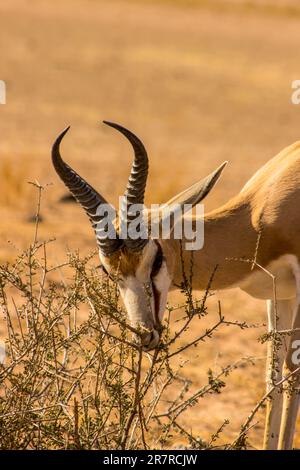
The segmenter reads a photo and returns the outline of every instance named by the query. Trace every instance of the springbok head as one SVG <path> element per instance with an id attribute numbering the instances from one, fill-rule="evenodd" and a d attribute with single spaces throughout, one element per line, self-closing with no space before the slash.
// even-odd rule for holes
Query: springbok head
<path id="1" fill-rule="evenodd" d="M 137 328 L 142 332 L 139 336 L 144 350 L 150 350 L 156 347 L 159 341 L 160 324 L 165 310 L 168 292 L 171 286 L 174 272 L 174 253 L 171 246 L 166 240 L 150 238 L 140 227 L 138 236 L 130 234 L 130 225 L 137 216 L 136 211 L 131 211 L 132 207 L 142 207 L 144 203 L 144 196 L 148 173 L 148 157 L 144 145 L 132 132 L 117 124 L 105 121 L 103 122 L 122 133 L 130 142 L 134 151 L 134 159 L 126 190 L 123 199 L 123 204 L 114 221 L 114 235 L 108 230 L 107 219 L 108 213 L 115 214 L 113 207 L 107 203 L 103 196 L 94 189 L 67 164 L 63 160 L 60 154 L 60 144 L 69 127 L 58 136 L 52 148 L 52 159 L 54 167 L 57 173 L 87 214 L 94 229 L 99 249 L 100 261 L 105 272 L 116 280 L 132 326 Z M 170 200 L 164 207 L 174 203 L 182 205 L 189 204 L 193 206 L 200 202 L 210 191 L 222 172 L 224 164 L 207 177 L 181 193 Z M 120 236 L 121 226 L 126 229 L 126 237 Z"/>

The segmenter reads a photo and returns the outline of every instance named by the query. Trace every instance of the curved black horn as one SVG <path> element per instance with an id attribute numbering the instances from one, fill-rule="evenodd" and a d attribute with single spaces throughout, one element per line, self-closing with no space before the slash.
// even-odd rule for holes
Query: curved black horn
<path id="1" fill-rule="evenodd" d="M 107 121 L 102 121 L 107 125 L 114 128 L 123 134 L 128 139 L 132 146 L 134 151 L 134 159 L 128 181 L 126 190 L 124 194 L 124 202 L 121 211 L 121 222 L 120 226 L 125 225 L 127 233 L 124 243 L 130 249 L 136 251 L 141 250 L 147 242 L 147 231 L 141 213 L 140 220 L 139 234 L 138 238 L 134 238 L 130 237 L 129 225 L 137 216 L 136 212 L 131 212 L 131 205 L 144 205 L 144 196 L 148 174 L 148 158 L 146 150 L 140 139 L 130 131 L 118 124 Z"/>
<path id="2" fill-rule="evenodd" d="M 67 164 L 63 160 L 60 154 L 60 144 L 63 138 L 70 128 L 70 125 L 58 136 L 53 145 L 52 150 L 52 162 L 57 173 L 67 187 L 88 215 L 96 234 L 97 242 L 101 251 L 107 256 L 111 254 L 119 248 L 122 242 L 117 238 L 109 237 L 106 232 L 107 225 L 104 225 L 103 221 L 106 214 L 99 214 L 99 208 L 102 204 L 106 204 L 109 209 L 114 210 L 101 195 L 81 177 Z"/>

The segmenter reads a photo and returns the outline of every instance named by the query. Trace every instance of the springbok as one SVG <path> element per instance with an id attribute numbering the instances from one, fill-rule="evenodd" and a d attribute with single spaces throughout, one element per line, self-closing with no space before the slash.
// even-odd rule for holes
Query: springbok
<path id="1" fill-rule="evenodd" d="M 268 400 L 264 442 L 264 449 L 288 449 L 292 447 L 298 408 L 300 374 L 293 358 L 293 342 L 300 339 L 300 264 L 300 142 L 296 142 L 282 151 L 259 170 L 238 194 L 221 207 L 204 216 L 205 248 L 193 252 L 193 289 L 206 290 L 214 270 L 213 289 L 239 287 L 255 298 L 267 300 L 268 328 L 272 338 L 276 332 L 289 330 L 289 334 L 275 335 L 277 358 L 274 362 L 272 341 L 268 346 L 266 382 L 270 395 Z M 118 285 L 131 323 L 145 329 L 141 339 L 144 350 L 150 350 L 156 347 L 159 341 L 159 331 L 166 304 L 168 291 L 182 283 L 182 261 L 188 263 L 190 259 L 190 252 L 183 248 L 184 243 L 172 237 L 168 239 L 156 239 L 140 237 L 136 239 L 104 236 L 103 231 L 97 228 L 104 216 L 99 215 L 99 208 L 107 201 L 61 159 L 60 144 L 69 127 L 59 135 L 53 146 L 52 161 L 57 173 L 86 212 L 95 230 L 103 269 L 109 274 L 118 273 Z M 121 211 L 119 219 L 125 218 L 125 225 L 130 223 L 130 205 L 143 203 L 148 171 L 148 157 L 143 144 L 133 133 L 117 124 L 103 121 L 108 125 L 118 130 L 130 141 L 134 150 L 134 160 L 125 195 L 126 206 L 129 215 L 125 216 Z M 176 196 L 166 203 L 165 208 L 170 204 L 190 204 L 194 206 L 204 199 L 221 175 L 226 162 L 207 177 Z M 274 373 L 277 383 L 282 383 L 283 387 L 274 387 Z M 274 279 L 276 279 L 276 296 L 274 296 Z M 197 222 L 193 214 L 193 224 Z M 253 260 L 252 264 L 245 260 Z"/>

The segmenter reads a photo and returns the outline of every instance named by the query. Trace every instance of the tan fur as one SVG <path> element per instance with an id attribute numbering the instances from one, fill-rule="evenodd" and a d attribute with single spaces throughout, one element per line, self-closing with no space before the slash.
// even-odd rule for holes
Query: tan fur
<path id="1" fill-rule="evenodd" d="M 186 240 L 159 240 L 163 252 L 164 260 L 157 280 L 151 278 L 151 270 L 157 251 L 157 246 L 151 239 L 142 252 L 136 253 L 123 248 L 110 257 L 103 260 L 107 270 L 120 273 L 123 282 L 119 287 L 132 323 L 140 325 L 148 331 L 143 340 L 144 347 L 150 349 L 157 345 L 159 338 L 158 325 L 165 307 L 167 291 L 180 285 L 183 279 L 182 270 L 190 271 L 191 261 L 193 257 L 193 288 L 203 290 L 207 288 L 211 279 L 213 289 L 222 289 L 238 286 L 254 297 L 265 299 L 274 299 L 274 279 L 276 279 L 278 299 L 280 303 L 278 324 L 283 324 L 288 328 L 299 327 L 300 321 L 300 142 L 296 142 L 282 151 L 265 165 L 250 179 L 241 192 L 221 207 L 207 214 L 204 220 L 204 248 L 195 252 L 184 250 Z M 286 383 L 282 400 L 276 396 L 276 400 L 268 402 L 265 438 L 265 448 L 291 449 L 294 434 L 298 405 L 297 395 L 290 392 Z M 220 176 L 224 163 L 216 172 L 177 196 L 171 200 L 184 204 L 185 198 L 196 203 L 202 200 L 201 194 L 207 194 Z M 292 354 L 291 343 L 281 353 L 282 374 L 291 373 L 295 368 L 290 359 Z M 274 331 L 274 313 L 269 308 L 269 330 Z M 293 300 L 295 305 L 292 324 L 288 307 Z M 300 379 L 299 374 L 292 379 L 298 386 Z M 270 388 L 270 368 L 266 381 Z M 299 331 L 292 336 L 299 339 Z"/>
<path id="2" fill-rule="evenodd" d="M 111 255 L 109 258 L 106 258 L 106 262 L 107 262 L 112 273 L 116 274 L 120 274 L 124 277 L 131 275 L 135 275 L 137 269 L 140 263 L 140 253 L 131 252 L 124 246 L 119 250 Z"/>
<path id="3" fill-rule="evenodd" d="M 258 171 L 241 192 L 221 207 L 205 215 L 204 229 L 205 233 L 204 246 L 202 250 L 193 253 L 194 263 L 194 288 L 205 289 L 214 270 L 218 266 L 213 283 L 214 288 L 222 289 L 237 285 L 252 272 L 253 266 L 252 262 L 242 262 L 241 259 L 254 261 L 263 266 L 267 266 L 274 260 L 287 253 L 293 254 L 300 260 L 300 142 L 296 142 L 282 151 Z M 179 241 L 170 241 L 176 263 L 174 270 L 174 277 L 175 283 L 179 283 L 181 275 L 180 246 Z M 184 262 L 188 267 L 190 260 L 191 252 L 183 251 Z M 254 265 L 254 270 L 261 269 Z"/>

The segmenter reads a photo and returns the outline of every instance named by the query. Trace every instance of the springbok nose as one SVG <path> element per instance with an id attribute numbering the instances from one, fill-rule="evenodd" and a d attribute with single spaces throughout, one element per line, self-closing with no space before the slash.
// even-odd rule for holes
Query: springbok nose
<path id="1" fill-rule="evenodd" d="M 152 332 L 145 332 L 139 335 L 135 335 L 135 340 L 137 343 L 142 345 L 144 351 L 148 351 L 155 348 L 157 345 L 159 341 L 159 333 L 155 330 L 150 331 Z"/>

